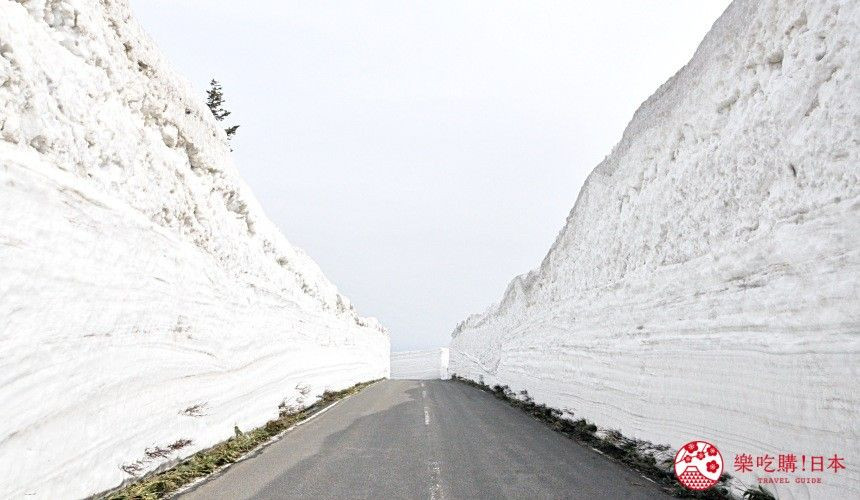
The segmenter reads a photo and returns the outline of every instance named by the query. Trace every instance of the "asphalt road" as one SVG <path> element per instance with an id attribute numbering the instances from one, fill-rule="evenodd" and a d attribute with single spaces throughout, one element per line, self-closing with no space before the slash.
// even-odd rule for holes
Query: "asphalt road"
<path id="1" fill-rule="evenodd" d="M 307 498 L 312 499 L 498 499 L 502 498 L 637 499 L 667 498 L 656 485 L 627 468 L 584 446 L 562 436 L 530 416 L 483 391 L 452 381 L 387 380 L 376 384 L 345 400 L 290 432 L 249 459 L 240 462 L 180 496 L 182 500 Z"/>

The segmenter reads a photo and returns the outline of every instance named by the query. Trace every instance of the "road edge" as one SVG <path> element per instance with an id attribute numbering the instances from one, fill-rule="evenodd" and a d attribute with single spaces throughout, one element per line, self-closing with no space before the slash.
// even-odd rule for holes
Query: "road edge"
<path id="1" fill-rule="evenodd" d="M 572 439 L 606 457 L 633 470 L 646 479 L 654 483 L 667 494 L 680 498 L 689 498 L 709 500 L 735 500 L 728 483 L 732 476 L 724 474 L 717 486 L 708 490 L 697 492 L 682 487 L 675 479 L 670 460 L 669 468 L 660 467 L 660 458 L 644 449 L 656 450 L 670 449 L 668 446 L 656 446 L 651 443 L 626 437 L 617 431 L 599 432 L 597 426 L 583 419 L 572 420 L 573 412 L 568 410 L 563 411 L 537 403 L 524 390 L 518 395 L 507 386 L 497 385 L 492 386 L 451 373 L 451 382 L 467 385 L 489 393 L 532 416 L 563 436 Z"/>
<path id="2" fill-rule="evenodd" d="M 278 417 L 257 428 L 244 432 L 237 431 L 236 435 L 175 462 L 170 462 L 140 477 L 129 480 L 115 488 L 86 497 L 90 500 L 150 500 L 171 498 L 191 490 L 221 475 L 234 464 L 253 457 L 294 429 L 324 413 L 340 402 L 385 379 L 376 379 L 371 381 L 361 382 L 340 391 L 330 392 L 326 391 L 316 402 L 298 411 L 287 413 L 281 413 Z"/>

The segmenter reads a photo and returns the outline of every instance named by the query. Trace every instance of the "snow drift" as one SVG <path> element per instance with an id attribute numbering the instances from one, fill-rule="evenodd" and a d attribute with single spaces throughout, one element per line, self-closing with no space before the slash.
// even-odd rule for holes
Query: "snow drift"
<path id="1" fill-rule="evenodd" d="M 389 375 L 389 339 L 375 320 L 362 318 L 305 254 L 290 245 L 269 221 L 231 163 L 225 136 L 196 91 L 174 74 L 131 16 L 125 1 L 68 0 L 0 2 L 0 410 L 0 497 L 79 498 L 117 485 L 131 476 L 120 468 L 139 474 L 231 436 L 235 424 L 245 431 L 275 416 L 279 403 L 300 404 L 303 392 L 307 402 L 327 388 L 334 389 Z M 150 456 L 172 444 L 179 448 L 165 457 Z"/>
<path id="2" fill-rule="evenodd" d="M 780 498 L 844 498 L 860 496 L 860 446 L 857 423 L 860 376 L 860 217 L 858 80 L 860 3 L 845 1 L 737 1 L 721 16 L 689 62 L 638 109 L 613 152 L 590 174 L 562 231 L 539 268 L 512 281 L 499 304 L 462 322 L 452 334 L 450 372 L 527 391 L 537 400 L 631 436 L 677 447 L 694 438 L 708 439 L 720 447 L 730 472 L 749 485 L 755 476 L 732 470 L 735 454 L 846 456 L 847 470 L 819 472 L 823 485 L 779 485 Z"/>
<path id="3" fill-rule="evenodd" d="M 391 352 L 391 379 L 448 379 L 448 365 L 449 355 L 448 348 L 440 348 L 431 350 Z"/>

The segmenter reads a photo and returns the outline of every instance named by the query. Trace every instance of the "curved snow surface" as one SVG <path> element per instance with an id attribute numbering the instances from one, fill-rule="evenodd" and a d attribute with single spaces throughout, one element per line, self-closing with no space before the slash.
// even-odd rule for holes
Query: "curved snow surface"
<path id="1" fill-rule="evenodd" d="M 392 352 L 391 355 L 391 379 L 448 379 L 448 363 L 449 355 L 448 348 L 438 348 L 429 350 Z"/>
<path id="2" fill-rule="evenodd" d="M 452 333 L 450 373 L 527 390 L 535 399 L 628 435 L 677 447 L 695 438 L 713 441 L 726 457 L 729 472 L 748 485 L 769 473 L 739 474 L 732 467 L 735 454 L 846 456 L 847 470 L 789 474 L 792 484 L 775 486 L 781 498 L 857 498 L 860 494 L 860 446 L 857 421 L 860 405 L 860 186 L 858 172 L 860 121 L 857 70 L 860 66 L 860 3 L 854 1 L 735 1 L 711 29 L 691 61 L 639 108 L 614 151 L 591 173 L 559 237 L 538 269 L 513 280 L 500 303 L 484 314 L 469 317 Z M 820 476 L 824 484 L 796 485 L 795 476 Z"/>
<path id="3" fill-rule="evenodd" d="M 121 1 L 72 0 L 0 2 L 0 403 L 0 497 L 75 498 L 113 487 L 131 477 L 122 467 L 142 473 L 231 436 L 235 425 L 246 431 L 277 415 L 279 403 L 306 404 L 323 391 L 389 375 L 389 338 L 375 320 L 362 318 L 305 254 L 291 246 L 266 217 L 232 165 L 225 135 L 197 93 L 171 71 Z"/>

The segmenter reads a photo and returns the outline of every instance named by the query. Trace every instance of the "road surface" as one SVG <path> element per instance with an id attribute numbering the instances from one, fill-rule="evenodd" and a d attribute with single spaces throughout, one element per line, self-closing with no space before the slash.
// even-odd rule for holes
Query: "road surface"
<path id="1" fill-rule="evenodd" d="M 627 468 L 555 432 L 532 417 L 485 392 L 458 382 L 434 380 L 386 380 L 371 386 L 289 432 L 278 441 L 180 496 L 181 500 L 306 498 L 311 499 L 498 499 L 502 498 L 639 499 L 668 498 L 651 482 Z"/>

